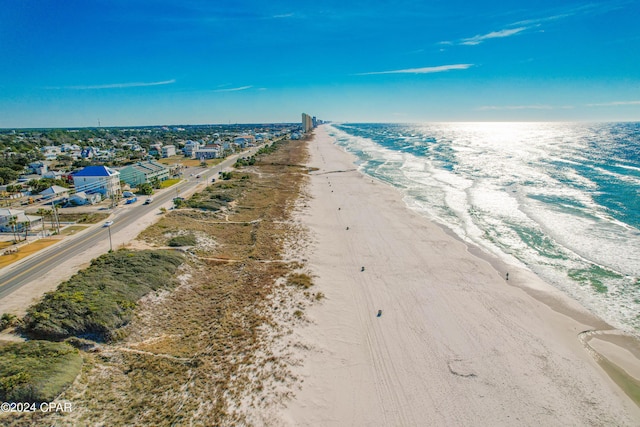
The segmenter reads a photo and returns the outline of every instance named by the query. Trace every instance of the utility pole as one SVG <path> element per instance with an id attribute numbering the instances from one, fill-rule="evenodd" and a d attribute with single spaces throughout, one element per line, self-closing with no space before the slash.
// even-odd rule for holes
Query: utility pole
<path id="1" fill-rule="evenodd" d="M 59 218 L 57 212 L 57 207 L 55 203 L 55 200 L 52 201 L 52 206 L 56 223 L 56 228 L 58 236 L 60 233 L 60 225 Z"/>
<path id="2" fill-rule="evenodd" d="M 111 233 L 110 228 L 111 230 L 111 225 L 110 225 L 106 228 L 108 228 L 108 232 L 110 248 L 109 252 L 113 252 L 112 245 L 112 240 Z"/>

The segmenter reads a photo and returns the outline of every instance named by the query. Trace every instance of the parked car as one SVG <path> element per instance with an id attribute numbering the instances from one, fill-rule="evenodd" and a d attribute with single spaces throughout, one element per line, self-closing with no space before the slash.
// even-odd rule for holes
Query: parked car
<path id="1" fill-rule="evenodd" d="M 132 204 L 136 202 L 137 202 L 137 197 L 134 197 L 127 199 L 125 203 L 126 204 Z"/>

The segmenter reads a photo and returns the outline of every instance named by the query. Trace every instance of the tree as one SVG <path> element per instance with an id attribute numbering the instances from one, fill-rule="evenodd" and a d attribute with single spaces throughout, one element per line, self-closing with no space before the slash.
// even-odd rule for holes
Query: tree
<path id="1" fill-rule="evenodd" d="M 137 186 L 137 194 L 146 195 L 152 195 L 153 193 L 153 187 L 151 184 L 147 183 L 142 183 Z"/>
<path id="2" fill-rule="evenodd" d="M 12 193 L 16 193 L 21 192 L 23 188 L 21 184 L 18 184 L 14 185 L 7 185 L 7 189 L 6 187 L 7 192 Z"/>
<path id="3" fill-rule="evenodd" d="M 46 178 L 36 180 L 36 179 L 28 181 L 28 185 L 30 186 L 33 193 L 39 193 L 50 187 L 54 185 L 63 186 L 61 187 L 69 188 L 70 184 L 66 180 L 60 179 Z"/>
<path id="4" fill-rule="evenodd" d="M 28 240 L 28 233 L 31 227 L 31 225 L 30 221 L 24 221 L 20 223 L 25 233 L 25 241 Z"/>
<path id="5" fill-rule="evenodd" d="M 45 215 L 48 213 L 50 213 L 50 211 L 42 208 L 39 208 L 36 213 L 40 216 L 41 216 L 42 226 L 43 238 L 45 234 Z"/>
<path id="6" fill-rule="evenodd" d="M 13 233 L 14 237 L 14 241 L 17 242 L 18 240 L 18 238 L 16 232 L 17 220 L 17 216 L 12 216 L 9 220 L 7 224 L 12 228 Z"/>
<path id="7" fill-rule="evenodd" d="M 16 180 L 19 176 L 19 172 L 18 172 L 13 169 L 6 167 L 0 167 L 0 185 L 5 185 Z"/>

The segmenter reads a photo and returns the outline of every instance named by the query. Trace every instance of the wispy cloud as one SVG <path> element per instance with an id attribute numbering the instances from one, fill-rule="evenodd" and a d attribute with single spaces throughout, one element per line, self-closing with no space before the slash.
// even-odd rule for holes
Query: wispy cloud
<path id="1" fill-rule="evenodd" d="M 241 91 L 249 89 L 253 87 L 253 86 L 248 85 L 250 86 L 244 86 L 232 88 L 228 88 L 222 89 L 213 90 L 213 92 L 228 92 Z"/>
<path id="2" fill-rule="evenodd" d="M 279 19 L 290 18 L 294 17 L 296 15 L 293 13 L 287 13 L 283 14 L 279 14 L 273 15 L 271 17 L 275 19 Z"/>
<path id="3" fill-rule="evenodd" d="M 473 37 L 462 39 L 458 44 L 465 45 L 477 45 L 487 40 L 497 38 L 503 38 L 512 36 L 524 31 L 531 27 L 517 27 L 519 28 L 505 29 L 498 31 L 494 31 L 486 34 L 473 36 Z"/>
<path id="4" fill-rule="evenodd" d="M 540 27 L 546 23 L 554 22 L 569 18 L 578 15 L 592 13 L 602 13 L 614 7 L 613 5 L 604 6 L 602 5 L 591 4 L 578 7 L 559 10 L 555 14 L 538 18 L 520 20 L 506 25 L 504 29 L 488 32 L 490 33 L 476 35 L 472 37 L 460 39 L 456 41 L 446 41 L 439 43 L 443 45 L 466 45 L 471 46 L 478 45 L 488 40 L 509 37 Z"/>
<path id="5" fill-rule="evenodd" d="M 385 71 L 370 72 L 360 73 L 354 75 L 370 75 L 393 74 L 424 74 L 437 73 L 444 72 L 452 70 L 462 70 L 467 69 L 473 66 L 475 64 L 454 64 L 450 65 L 446 65 L 431 67 L 415 68 L 395 70 Z"/>
<path id="6" fill-rule="evenodd" d="M 176 82 L 175 78 L 170 80 L 161 81 L 153 82 L 140 82 L 118 83 L 113 84 L 91 85 L 66 86 L 62 87 L 50 87 L 50 89 L 63 89 L 84 90 L 107 89 L 118 89 L 125 88 L 144 87 L 155 86 L 168 85 Z"/>
<path id="7" fill-rule="evenodd" d="M 616 101 L 604 103 L 601 103 L 585 104 L 589 107 L 602 107 L 621 106 L 636 105 L 640 105 L 640 100 L 635 100 L 637 101 Z"/>

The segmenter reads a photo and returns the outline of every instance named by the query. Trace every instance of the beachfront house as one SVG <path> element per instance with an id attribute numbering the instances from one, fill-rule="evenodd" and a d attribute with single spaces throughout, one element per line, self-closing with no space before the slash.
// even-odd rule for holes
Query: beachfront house
<path id="1" fill-rule="evenodd" d="M 151 160 L 137 163 L 120 169 L 120 179 L 133 188 L 141 184 L 163 181 L 169 179 L 170 175 L 170 168 L 155 161 Z"/>
<path id="2" fill-rule="evenodd" d="M 120 179 L 120 172 L 104 166 L 89 166 L 72 174 L 75 190 L 78 192 L 84 191 L 88 194 L 96 193 L 100 193 L 104 198 L 117 197 L 121 194 Z"/>

